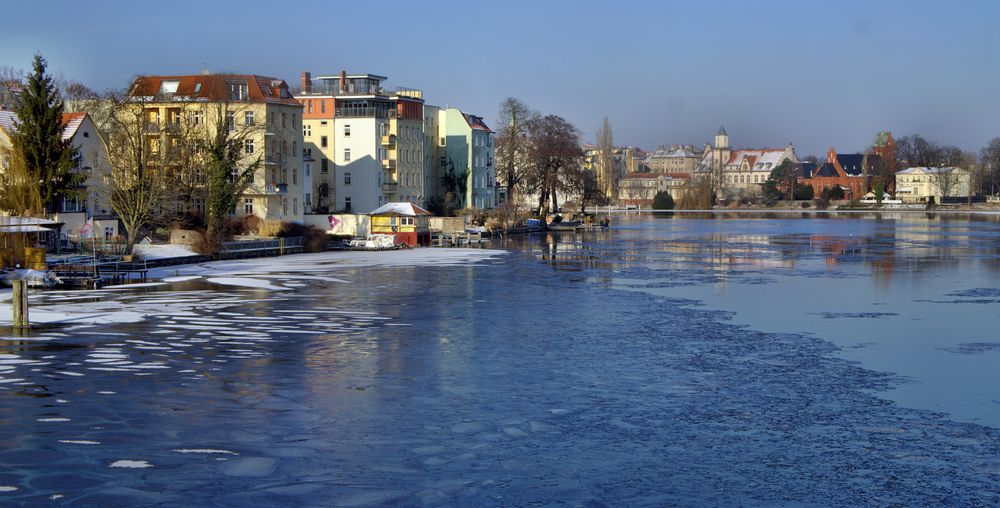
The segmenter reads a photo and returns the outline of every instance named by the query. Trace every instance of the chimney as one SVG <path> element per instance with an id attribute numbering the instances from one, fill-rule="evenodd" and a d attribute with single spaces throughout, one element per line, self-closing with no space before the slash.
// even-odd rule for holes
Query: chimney
<path id="1" fill-rule="evenodd" d="M 311 73 L 306 71 L 301 72 L 300 84 L 300 88 L 302 93 L 307 94 L 311 93 Z"/>
<path id="2" fill-rule="evenodd" d="M 343 93 L 347 90 L 347 86 L 346 81 L 347 77 L 346 72 L 345 70 L 341 70 L 340 75 L 340 92 Z"/>

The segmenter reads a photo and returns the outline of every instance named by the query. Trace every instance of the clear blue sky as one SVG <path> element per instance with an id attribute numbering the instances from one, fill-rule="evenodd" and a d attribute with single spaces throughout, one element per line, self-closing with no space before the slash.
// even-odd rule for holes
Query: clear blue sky
<path id="1" fill-rule="evenodd" d="M 831 144 L 841 151 L 860 150 L 883 128 L 899 136 L 917 132 L 937 142 L 977 150 L 1000 133 L 1000 1 L 821 1 L 605 2 L 508 1 L 498 2 L 296 1 L 180 2 L 18 2 L 5 6 L 0 41 L 0 64 L 27 69 L 33 54 L 40 50 L 55 71 L 94 88 L 124 87 L 135 74 L 195 73 L 202 69 L 271 75 L 295 82 L 303 69 L 317 73 L 368 72 L 390 76 L 388 85 L 422 88 L 429 103 L 459 107 L 495 123 L 497 106 L 507 96 L 516 96 L 539 111 L 565 116 L 591 141 L 604 115 L 610 116 L 617 143 L 652 149 L 660 144 L 708 142 L 721 123 L 726 126 L 734 146 L 752 147 L 797 145 L 800 155 L 822 155 Z"/>

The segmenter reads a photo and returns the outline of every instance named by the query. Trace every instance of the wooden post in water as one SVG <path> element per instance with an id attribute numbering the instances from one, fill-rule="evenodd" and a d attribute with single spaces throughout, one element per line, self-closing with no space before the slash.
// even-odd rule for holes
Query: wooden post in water
<path id="1" fill-rule="evenodd" d="M 28 303 L 28 294 L 26 281 L 22 280 L 11 280 L 13 286 L 12 299 L 13 328 L 18 329 L 29 328 Z"/>

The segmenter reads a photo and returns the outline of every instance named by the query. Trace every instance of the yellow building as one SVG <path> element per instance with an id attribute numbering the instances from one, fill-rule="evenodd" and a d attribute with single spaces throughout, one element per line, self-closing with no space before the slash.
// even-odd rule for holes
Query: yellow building
<path id="1" fill-rule="evenodd" d="M 186 195 L 175 205 L 192 213 L 204 213 L 205 186 L 202 171 L 191 171 L 181 152 L 188 150 L 185 141 L 196 139 L 211 139 L 223 114 L 227 128 L 243 139 L 243 163 L 249 165 L 259 160 L 252 182 L 244 194 L 241 203 L 233 213 L 237 215 L 255 215 L 263 219 L 302 222 L 312 191 L 309 174 L 304 173 L 302 155 L 303 135 L 301 119 L 303 108 L 292 96 L 284 80 L 255 75 L 202 74 L 178 76 L 145 76 L 137 79 L 130 90 L 132 101 L 142 106 L 150 152 L 160 154 L 163 149 L 179 157 L 167 157 L 175 172 L 177 187 L 185 187 Z"/>
<path id="2" fill-rule="evenodd" d="M 371 212 L 371 233 L 376 234 L 389 234 L 394 235 L 399 243 L 404 243 L 410 246 L 429 245 L 430 241 L 429 222 L 430 212 L 408 202 L 394 202 L 386 204 Z"/>

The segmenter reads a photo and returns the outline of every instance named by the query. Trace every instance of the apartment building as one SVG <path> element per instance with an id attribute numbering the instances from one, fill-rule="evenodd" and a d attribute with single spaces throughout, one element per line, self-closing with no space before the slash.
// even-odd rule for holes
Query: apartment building
<path id="1" fill-rule="evenodd" d="M 152 152 L 175 149 L 191 134 L 205 139 L 216 134 L 217 126 L 222 125 L 243 140 L 243 163 L 249 166 L 258 161 L 252 181 L 233 215 L 254 215 L 266 219 L 300 222 L 312 199 L 312 185 L 309 174 L 304 171 L 302 149 L 303 144 L 302 107 L 292 96 L 284 80 L 259 75 L 207 74 L 195 75 L 159 76 L 145 76 L 137 78 L 130 90 L 131 99 L 143 107 L 147 141 Z M 204 212 L 204 194 L 195 190 L 185 204 L 189 212 Z"/>
<path id="2" fill-rule="evenodd" d="M 444 155 L 441 161 L 442 173 L 451 172 L 455 175 L 465 174 L 467 179 L 464 191 L 463 206 L 482 209 L 494 208 L 497 204 L 496 180 L 494 161 L 494 141 L 493 132 L 484 122 L 482 117 L 464 113 L 455 108 L 444 108 L 439 111 L 439 128 L 440 134 L 439 145 L 444 145 Z"/>
<path id="3" fill-rule="evenodd" d="M 404 201 L 422 204 L 426 198 L 425 120 L 423 94 L 420 90 L 400 89 L 391 92 L 384 90 L 383 83 L 388 77 L 372 74 L 349 74 L 342 70 L 339 74 L 313 77 L 308 71 L 301 74 L 301 91 L 295 96 L 304 109 L 304 156 L 313 159 L 320 169 L 314 173 L 314 193 L 317 197 L 316 208 L 319 212 L 345 211 L 367 213 L 389 202 Z"/>

